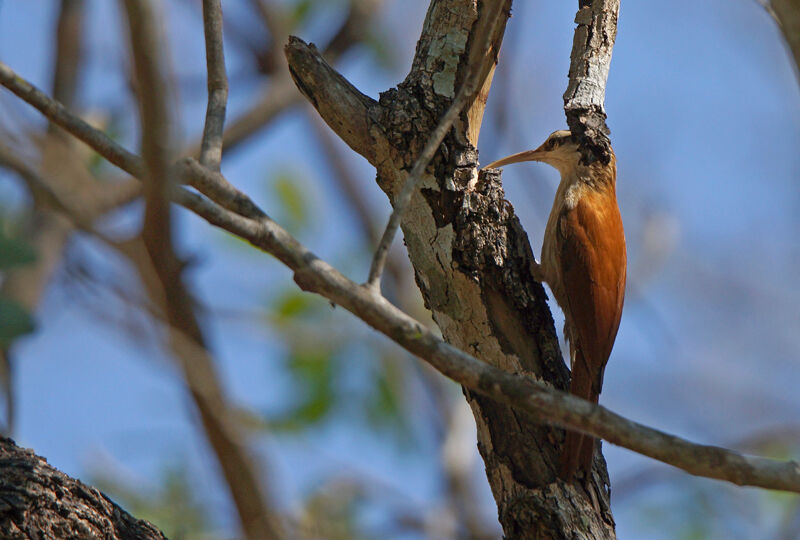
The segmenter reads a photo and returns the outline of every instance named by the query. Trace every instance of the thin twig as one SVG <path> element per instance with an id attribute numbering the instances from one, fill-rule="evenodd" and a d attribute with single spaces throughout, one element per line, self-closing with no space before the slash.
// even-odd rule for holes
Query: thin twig
<path id="1" fill-rule="evenodd" d="M 380 292 L 380 281 L 386 262 L 387 254 L 399 227 L 401 220 L 413 193 L 426 169 L 451 127 L 463 109 L 478 89 L 480 70 L 478 64 L 473 64 L 468 67 L 467 74 L 452 103 L 430 135 L 425 147 L 417 158 L 399 194 L 395 199 L 393 210 L 372 259 L 366 286 L 374 292 Z M 502 15 L 504 2 L 497 1 L 493 3 L 494 10 L 489 16 L 485 27 L 486 33 L 479 42 L 483 45 L 481 50 L 488 50 L 491 44 L 496 26 Z"/>
<path id="2" fill-rule="evenodd" d="M 223 21 L 221 4 L 220 0 L 203 0 L 203 13 L 207 66 L 208 102 L 204 129 L 201 147 L 200 162 L 205 166 L 213 170 L 219 171 L 222 154 L 223 134 L 228 94 L 228 84 L 225 65 L 223 42 Z"/>
<path id="3" fill-rule="evenodd" d="M 231 184 L 222 176 L 212 178 L 198 175 L 186 175 L 185 179 L 187 184 L 193 187 L 221 206 L 243 216 L 256 219 L 266 216 L 263 210 L 259 207 L 245 194 Z M 201 163 L 189 157 L 180 159 L 177 165 L 179 169 L 185 167 L 203 167 Z"/>
<path id="4" fill-rule="evenodd" d="M 228 154 L 268 125 L 273 119 L 289 108 L 303 101 L 288 73 L 283 69 L 277 70 L 277 66 L 284 67 L 281 61 L 281 46 L 269 53 L 275 57 L 268 70 L 262 73 L 272 76 L 264 88 L 258 101 L 247 110 L 229 122 L 223 134 L 223 145 Z M 379 5 L 381 0 L 356 0 L 351 5 L 350 10 L 338 29 L 322 53 L 330 62 L 334 62 L 364 37 L 363 29 L 369 27 L 369 18 Z M 286 32 L 279 29 L 282 24 L 280 15 L 274 15 L 269 30 L 276 33 L 276 38 L 278 43 L 285 38 Z M 182 155 L 199 156 L 201 144 L 199 141 L 191 143 L 184 151 Z M 250 1 L 266 10 L 277 9 L 276 6 L 266 6 L 259 0 Z"/>
<path id="5" fill-rule="evenodd" d="M 314 131 L 326 156 L 332 175 L 351 207 L 360 224 L 359 228 L 364 237 L 366 246 L 371 246 L 379 241 L 377 225 L 369 202 L 365 196 L 366 191 L 359 184 L 357 175 L 348 167 L 343 155 L 336 145 L 337 141 L 331 131 L 317 115 L 309 115 L 310 124 Z M 399 292 L 407 280 L 408 273 L 403 266 L 399 253 L 390 251 L 387 256 L 386 269 L 393 280 Z"/>

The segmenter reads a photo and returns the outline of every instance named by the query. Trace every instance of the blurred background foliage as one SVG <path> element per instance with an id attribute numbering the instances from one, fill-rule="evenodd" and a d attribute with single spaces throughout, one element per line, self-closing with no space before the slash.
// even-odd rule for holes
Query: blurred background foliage
<path id="1" fill-rule="evenodd" d="M 785 459 L 800 455 L 800 287 L 800 96 L 795 72 L 774 21 L 760 3 L 750 0 L 677 1 L 672 3 L 624 2 L 606 102 L 619 166 L 619 197 L 628 237 L 630 283 L 621 330 L 607 373 L 602 403 L 624 415 L 695 440 Z M 299 537 L 335 539 L 382 538 L 498 538 L 496 512 L 475 446 L 474 424 L 459 390 L 348 314 L 298 290 L 281 264 L 191 216 L 179 213 L 180 250 L 192 259 L 189 275 L 217 356 L 221 376 L 270 480 L 268 489 Z M 142 293 L 129 267 L 93 237 L 66 228 L 55 245 L 41 240 L 58 227 L 0 152 L 0 275 L 0 346 L 3 350 L 4 396 L 13 396 L 14 436 L 66 472 L 98 485 L 136 516 L 154 521 L 172 539 L 235 539 L 235 516 L 219 473 L 201 435 L 178 371 L 156 342 Z M 428 2 L 392 0 L 225 0 L 226 50 L 231 87 L 228 124 L 243 131 L 224 153 L 223 172 L 314 251 L 356 280 L 364 280 L 378 230 L 390 210 L 375 182 L 373 170 L 322 126 L 289 82 L 281 50 L 289 32 L 314 42 L 359 89 L 373 97 L 400 81 L 407 71 Z M 621 539 L 800 538 L 800 499 L 693 478 L 607 445 L 615 517 Z M 534 146 L 565 123 L 561 107 L 576 7 L 571 2 L 515 2 L 479 143 L 482 161 Z M 77 0 L 83 15 L 72 108 L 131 148 L 138 138 L 129 59 L 115 2 Z M 52 88 L 60 0 L 0 1 L 0 59 L 43 88 Z M 175 105 L 187 149 L 200 133 L 206 100 L 200 1 L 163 1 L 176 92 Z M 521 217 L 537 253 L 557 179 L 554 172 L 532 165 L 508 169 L 504 175 L 507 196 Z M 34 165 L 41 159 L 34 137 L 46 124 L 7 92 L 0 92 L 0 144 Z M 386 294 L 405 311 L 430 324 L 400 242 L 391 254 Z M 134 201 L 98 219 L 105 233 L 123 239 L 137 230 L 142 206 Z M 84 169 L 103 186 L 119 181 L 119 172 L 78 144 Z M 19 296 L 14 274 L 39 284 L 41 294 Z"/>

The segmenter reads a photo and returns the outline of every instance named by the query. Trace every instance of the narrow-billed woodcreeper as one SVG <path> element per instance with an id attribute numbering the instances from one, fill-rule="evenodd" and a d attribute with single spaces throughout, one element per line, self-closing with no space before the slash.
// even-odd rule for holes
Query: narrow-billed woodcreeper
<path id="1" fill-rule="evenodd" d="M 535 280 L 548 283 L 565 316 L 564 334 L 570 344 L 571 374 L 570 393 L 596 403 L 601 392 L 604 370 L 614 344 L 622 312 L 626 279 L 626 250 L 624 232 L 616 196 L 616 160 L 609 144 L 607 160 L 588 161 L 582 154 L 575 139 L 569 131 L 556 131 L 538 148 L 512 155 L 492 163 L 486 168 L 497 168 L 508 164 L 529 161 L 540 161 L 551 165 L 560 172 L 561 178 L 545 230 L 540 264 L 532 263 L 532 270 Z M 590 436 L 567 430 L 561 456 L 560 476 L 568 481 L 579 471 L 590 477 L 596 439 Z"/>

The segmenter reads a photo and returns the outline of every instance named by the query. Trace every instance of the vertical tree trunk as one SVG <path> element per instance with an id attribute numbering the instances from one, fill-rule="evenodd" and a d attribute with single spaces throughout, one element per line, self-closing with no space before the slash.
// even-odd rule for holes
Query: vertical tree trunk
<path id="1" fill-rule="evenodd" d="M 405 242 L 425 301 L 447 342 L 496 366 L 545 381 L 561 389 L 568 389 L 569 375 L 561 354 L 543 286 L 532 279 L 529 269 L 532 255 L 528 239 L 503 192 L 498 172 L 478 171 L 477 140 L 484 108 L 512 1 L 504 0 L 504 15 L 495 28 L 488 51 L 478 37 L 489 26 L 489 0 L 432 0 L 408 77 L 397 87 L 381 94 L 378 104 L 361 94 L 323 63 L 314 50 L 295 39 L 286 48 L 294 80 L 331 127 L 355 150 L 368 158 L 378 169 L 378 183 L 393 203 L 415 159 L 453 99 L 470 69 L 480 69 L 481 88 L 448 134 L 414 194 L 402 224 Z M 556 474 L 563 430 L 550 428 L 489 399 L 464 390 L 478 425 L 478 443 L 506 538 L 614 538 L 614 524 L 609 505 L 609 486 L 604 460 L 597 458 L 592 479 L 587 486 L 562 482 Z"/>

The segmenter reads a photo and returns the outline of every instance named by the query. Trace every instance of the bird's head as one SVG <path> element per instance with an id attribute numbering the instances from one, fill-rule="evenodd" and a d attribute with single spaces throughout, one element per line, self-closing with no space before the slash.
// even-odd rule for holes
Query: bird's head
<path id="1" fill-rule="evenodd" d="M 509 164 L 530 161 L 538 161 L 546 163 L 557 169 L 563 174 L 578 166 L 581 158 L 578 146 L 574 140 L 570 131 L 560 130 L 552 133 L 542 145 L 535 149 L 517 153 L 489 164 L 486 168 L 498 168 Z"/>

